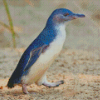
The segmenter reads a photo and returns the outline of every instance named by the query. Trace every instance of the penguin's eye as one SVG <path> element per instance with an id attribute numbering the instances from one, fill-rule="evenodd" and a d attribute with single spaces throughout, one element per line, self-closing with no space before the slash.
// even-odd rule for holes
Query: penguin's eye
<path id="1" fill-rule="evenodd" d="M 70 15 L 68 14 L 70 13 L 66 13 L 66 14 L 63 15 L 65 16 Z"/>

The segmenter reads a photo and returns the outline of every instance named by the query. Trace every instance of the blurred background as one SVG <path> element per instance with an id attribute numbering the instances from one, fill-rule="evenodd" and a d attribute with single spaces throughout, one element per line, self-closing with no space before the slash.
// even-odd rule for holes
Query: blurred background
<path id="1" fill-rule="evenodd" d="M 64 48 L 79 49 L 92 50 L 97 49 L 95 50 L 100 50 L 100 0 L 59 0 L 7 0 L 10 12 L 13 22 L 15 32 L 19 35 L 19 39 L 17 36 L 16 38 L 17 48 L 26 48 L 37 36 L 42 30 L 44 27 L 49 16 L 52 12 L 54 10 L 57 8 L 66 8 L 76 13 L 82 13 L 86 15 L 86 17 L 82 19 L 78 19 L 68 22 L 66 26 L 66 32 L 67 36 L 66 41 L 64 45 Z M 11 32 L 9 32 L 6 28 L 1 25 L 0 26 L 0 48 L 8 47 L 12 47 L 12 41 Z M 0 0 L 0 21 L 4 22 L 5 24 L 9 25 L 8 19 L 7 16 L 4 5 L 2 0 Z"/>

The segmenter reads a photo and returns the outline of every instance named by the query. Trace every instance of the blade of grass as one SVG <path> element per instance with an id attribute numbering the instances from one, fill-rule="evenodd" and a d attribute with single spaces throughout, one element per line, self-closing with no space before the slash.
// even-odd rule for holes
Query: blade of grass
<path id="1" fill-rule="evenodd" d="M 15 36 L 15 32 L 14 32 L 12 19 L 10 13 L 6 0 L 3 0 L 3 1 L 5 8 L 7 14 L 10 27 L 12 34 L 13 47 L 16 48 L 16 43 Z"/>
<path id="2" fill-rule="evenodd" d="M 34 7 L 34 3 L 33 3 L 29 0 L 25 0 L 25 2 L 27 2 L 30 6 Z"/>
<path id="3" fill-rule="evenodd" d="M 0 24 L 11 32 L 11 30 L 9 26 L 4 23 L 0 21 Z M 18 37 L 19 37 L 17 33 L 14 34 Z"/>

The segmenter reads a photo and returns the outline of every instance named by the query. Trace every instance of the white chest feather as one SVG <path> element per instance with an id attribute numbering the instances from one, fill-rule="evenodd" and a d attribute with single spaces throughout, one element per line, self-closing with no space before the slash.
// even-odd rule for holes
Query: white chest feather
<path id="1" fill-rule="evenodd" d="M 30 69 L 29 74 L 26 76 L 22 77 L 22 78 L 25 84 L 26 83 L 30 83 L 30 84 L 37 81 L 43 76 L 45 72 L 55 59 L 59 54 L 62 48 L 66 37 L 65 26 L 60 26 L 56 28 L 58 32 L 58 34 L 55 39 L 50 45 L 44 53 L 42 53 L 38 59 L 33 65 Z"/>
<path id="2" fill-rule="evenodd" d="M 57 26 L 58 33 L 57 37 L 55 39 L 50 45 L 48 49 L 47 49 L 45 53 L 41 54 L 41 57 L 38 59 L 42 59 L 40 60 L 42 64 L 43 63 L 50 61 L 52 58 L 52 57 L 59 54 L 63 46 L 66 36 L 65 27 L 63 26 L 59 26 L 58 28 Z M 43 55 L 43 59 L 42 57 Z"/>

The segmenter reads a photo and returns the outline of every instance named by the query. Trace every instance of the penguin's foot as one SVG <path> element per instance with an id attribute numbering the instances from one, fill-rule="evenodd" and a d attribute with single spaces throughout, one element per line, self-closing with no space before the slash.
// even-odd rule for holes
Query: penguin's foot
<path id="1" fill-rule="evenodd" d="M 27 91 L 26 84 L 22 84 L 22 90 L 24 94 L 28 94 L 30 92 Z"/>
<path id="2" fill-rule="evenodd" d="M 54 83 L 51 83 L 47 81 L 45 81 L 42 85 L 46 86 L 50 88 L 51 87 L 57 87 L 61 84 L 64 84 L 64 81 L 62 80 Z"/>

